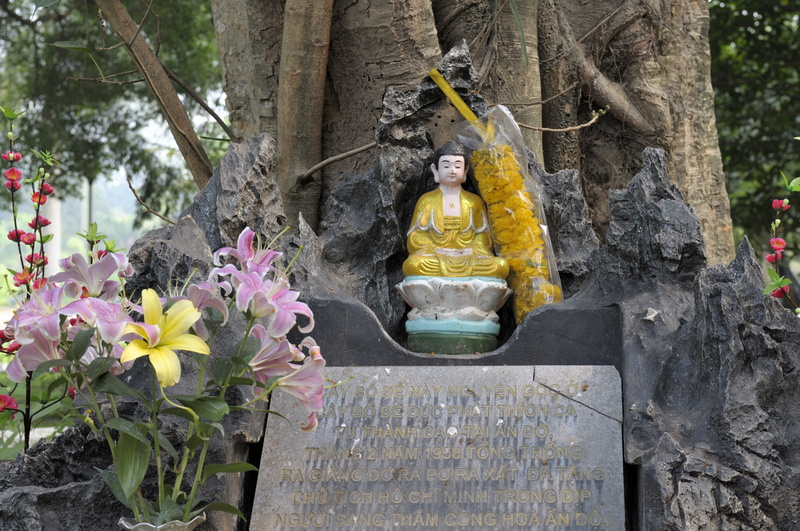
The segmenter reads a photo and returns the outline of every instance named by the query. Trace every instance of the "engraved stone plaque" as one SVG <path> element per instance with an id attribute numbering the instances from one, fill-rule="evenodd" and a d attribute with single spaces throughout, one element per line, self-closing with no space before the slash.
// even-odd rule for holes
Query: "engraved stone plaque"
<path id="1" fill-rule="evenodd" d="M 622 465 L 620 377 L 611 366 L 550 366 L 452 367 L 355 367 L 326 369 L 325 377 L 339 384 L 326 390 L 325 410 L 314 433 L 301 432 L 298 424 L 306 418 L 303 408 L 294 398 L 276 391 L 270 408 L 287 416 L 290 422 L 275 416 L 269 418 L 250 529 L 257 531 L 288 529 L 449 529 L 476 530 L 505 529 L 592 530 L 617 531 L 625 528 Z"/>

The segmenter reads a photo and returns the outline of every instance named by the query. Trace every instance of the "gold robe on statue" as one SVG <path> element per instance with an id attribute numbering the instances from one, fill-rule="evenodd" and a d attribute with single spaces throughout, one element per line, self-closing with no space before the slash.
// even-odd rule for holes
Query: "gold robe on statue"
<path id="1" fill-rule="evenodd" d="M 407 247 L 410 257 L 403 263 L 403 271 L 406 276 L 426 276 L 459 277 L 484 276 L 505 279 L 508 274 L 508 265 L 505 260 L 494 256 L 492 239 L 485 204 L 479 196 L 462 190 L 460 194 L 460 216 L 444 216 L 443 192 L 438 188 L 421 196 L 416 205 L 411 226 L 407 234 Z"/>

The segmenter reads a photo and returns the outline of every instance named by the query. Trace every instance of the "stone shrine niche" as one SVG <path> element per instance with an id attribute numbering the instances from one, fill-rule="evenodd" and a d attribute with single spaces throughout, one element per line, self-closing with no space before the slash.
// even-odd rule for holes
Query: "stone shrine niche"
<path id="1" fill-rule="evenodd" d="M 384 344 L 398 343 L 391 347 L 407 356 L 406 314 L 409 308 L 394 287 L 403 280 L 402 265 L 407 258 L 406 233 L 412 222 L 413 207 L 420 196 L 436 187 L 430 171 L 434 149 L 455 136 L 454 124 L 463 120 L 433 81 L 426 77 L 415 90 L 407 92 L 388 91 L 384 99 L 384 110 L 376 135 L 379 144 L 376 164 L 369 172 L 357 175 L 344 174 L 332 191 L 324 210 L 319 237 L 315 238 L 308 230 L 304 234 L 312 241 L 300 240 L 306 249 L 317 248 L 318 255 L 305 257 L 308 261 L 323 264 L 327 273 L 325 290 L 339 301 L 350 296 L 363 303 L 366 314 L 373 313 L 385 332 Z M 528 172 L 540 181 L 543 189 L 541 200 L 548 217 L 552 214 L 556 223 L 550 222 L 549 229 L 560 271 L 565 297 L 575 293 L 588 272 L 588 258 L 598 244 L 591 227 L 577 174 L 572 170 L 549 176 L 528 156 Z M 460 46 L 448 53 L 437 67 L 471 108 L 478 114 L 485 114 L 488 108 L 474 88 L 477 78 L 465 46 Z M 510 309 L 504 308 L 499 311 L 500 331 L 497 342 L 500 347 L 509 341 L 516 328 Z M 366 316 L 357 318 L 348 331 L 366 331 L 374 327 L 373 320 Z M 478 192 L 469 178 L 464 189 Z M 368 334 L 384 335 L 377 329 Z M 567 235 L 563 243 L 559 241 L 561 234 Z"/>

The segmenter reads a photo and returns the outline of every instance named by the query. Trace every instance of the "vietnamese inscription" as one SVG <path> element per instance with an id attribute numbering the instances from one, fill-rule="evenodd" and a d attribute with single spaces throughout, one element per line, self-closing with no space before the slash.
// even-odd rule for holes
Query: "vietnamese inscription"
<path id="1" fill-rule="evenodd" d="M 424 528 L 493 529 L 624 530 L 621 440 L 621 398 L 619 376 L 613 367 L 520 366 L 516 367 L 452 367 L 330 368 L 324 376 L 339 384 L 326 390 L 326 406 L 315 432 L 301 433 L 278 417 L 269 420 L 251 529 L 401 529 Z M 284 413 L 292 399 L 279 395 L 271 407 Z"/>

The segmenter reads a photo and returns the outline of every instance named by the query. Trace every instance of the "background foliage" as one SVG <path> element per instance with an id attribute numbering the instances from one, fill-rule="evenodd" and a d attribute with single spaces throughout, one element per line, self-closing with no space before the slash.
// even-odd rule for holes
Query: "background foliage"
<path id="1" fill-rule="evenodd" d="M 27 111 L 24 117 L 24 142 L 27 146 L 50 150 L 58 154 L 61 165 L 55 185 L 62 195 L 76 195 L 82 180 L 93 181 L 119 171 L 132 178 L 144 199 L 161 214 L 176 216 L 197 190 L 178 158 L 171 155 L 171 148 L 162 147 L 172 140 L 155 102 L 128 55 L 102 21 L 95 2 L 84 0 L 36 1 L 0 0 L 0 101 L 0 105 Z M 135 21 L 145 20 L 141 30 L 158 48 L 161 61 L 205 98 L 219 91 L 220 79 L 215 37 L 208 3 L 188 0 L 154 2 L 154 12 L 145 17 L 146 3 L 125 2 Z M 198 127 L 205 127 L 206 114 L 188 97 L 185 101 L 191 116 L 197 116 Z M 53 4 L 37 10 L 36 4 Z M 213 137 L 224 136 L 219 132 L 212 132 Z M 220 150 L 209 148 L 210 155 Z"/>
<path id="2" fill-rule="evenodd" d="M 762 0 L 732 1 L 710 0 L 710 37 L 712 60 L 712 81 L 715 90 L 717 126 L 731 204 L 731 215 L 739 237 L 747 234 L 756 248 L 768 246 L 770 225 L 775 213 L 770 207 L 772 199 L 786 197 L 780 170 L 790 178 L 800 176 L 800 142 L 791 139 L 800 135 L 800 99 L 798 93 L 800 78 L 800 12 L 795 0 Z M 790 216 L 783 217 L 790 248 L 797 248 L 800 243 L 797 233 L 797 224 L 790 221 L 798 215 L 793 211 L 789 211 Z"/>

